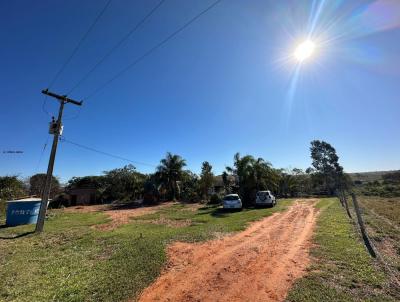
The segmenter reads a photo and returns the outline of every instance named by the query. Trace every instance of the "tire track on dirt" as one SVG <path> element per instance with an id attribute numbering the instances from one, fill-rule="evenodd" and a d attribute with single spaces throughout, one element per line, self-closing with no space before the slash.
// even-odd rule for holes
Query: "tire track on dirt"
<path id="1" fill-rule="evenodd" d="M 193 244 L 178 242 L 171 245 L 168 249 L 169 261 L 167 267 L 160 277 L 149 287 L 145 289 L 140 298 L 141 302 L 155 301 L 283 301 L 295 280 L 305 274 L 305 270 L 310 261 L 309 256 L 310 241 L 316 221 L 317 212 L 314 207 L 314 202 L 308 201 L 296 201 L 286 212 L 276 213 L 252 224 L 244 231 L 218 240 L 214 240 L 199 244 Z"/>

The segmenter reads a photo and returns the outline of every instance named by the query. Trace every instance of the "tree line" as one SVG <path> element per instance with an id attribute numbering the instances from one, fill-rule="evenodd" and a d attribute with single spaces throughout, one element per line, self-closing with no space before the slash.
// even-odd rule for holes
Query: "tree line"
<path id="1" fill-rule="evenodd" d="M 394 172 L 387 173 L 383 175 L 381 180 L 377 180 L 365 183 L 362 183 L 358 181 L 355 182 L 356 191 L 361 194 L 369 196 L 377 196 L 390 198 L 391 197 L 400 197 L 400 171 L 392 171 Z"/>
<path id="2" fill-rule="evenodd" d="M 187 169 L 187 161 L 177 154 L 168 153 L 160 162 L 154 173 L 146 174 L 140 172 L 132 165 L 127 165 L 123 167 L 104 172 L 103 175 L 94 176 L 72 177 L 63 189 L 58 179 L 53 176 L 50 197 L 54 199 L 74 189 L 89 188 L 96 191 L 97 202 L 128 201 L 142 199 L 146 203 L 156 203 L 169 200 L 179 200 L 187 202 L 219 202 L 224 194 L 237 193 L 241 196 L 244 205 L 251 205 L 255 199 L 256 192 L 260 190 L 269 190 L 279 197 L 291 197 L 321 195 L 334 195 L 336 189 L 351 186 L 351 181 L 339 164 L 339 159 L 334 148 L 329 144 L 323 141 L 316 140 L 311 142 L 310 151 L 312 166 L 304 171 L 298 168 L 290 169 L 281 169 L 275 168 L 267 160 L 249 155 L 241 156 L 238 152 L 234 156 L 232 165 L 227 167 L 221 175 L 216 176 L 213 171 L 213 167 L 208 161 L 204 161 L 199 175 Z M 25 195 L 41 195 L 46 174 L 35 174 L 25 182 L 14 176 L 0 177 L 0 199 L 8 200 Z"/>

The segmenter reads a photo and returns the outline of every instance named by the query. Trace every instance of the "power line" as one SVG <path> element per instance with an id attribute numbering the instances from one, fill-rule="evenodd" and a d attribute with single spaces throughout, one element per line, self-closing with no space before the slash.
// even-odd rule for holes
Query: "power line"
<path id="1" fill-rule="evenodd" d="M 77 119 L 80 115 L 82 108 L 83 107 L 79 107 L 79 108 L 74 114 L 68 115 L 64 117 L 64 121 L 67 120 L 73 120 Z"/>
<path id="2" fill-rule="evenodd" d="M 46 147 L 47 147 L 50 136 L 51 135 L 48 135 L 45 142 L 40 154 L 40 155 L 37 165 L 35 169 L 35 174 L 37 173 L 43 157 Z"/>
<path id="3" fill-rule="evenodd" d="M 123 157 L 106 152 L 84 145 L 74 142 L 71 141 L 65 138 L 65 136 L 60 136 L 60 140 L 61 142 L 65 142 L 83 149 L 90 151 L 107 156 L 125 161 L 135 164 L 140 165 L 147 166 L 155 168 L 158 168 L 159 166 L 160 165 L 155 165 L 138 161 L 136 161 Z"/>
<path id="4" fill-rule="evenodd" d="M 129 162 L 134 164 L 152 167 L 154 168 L 158 167 L 158 166 L 150 164 L 132 160 L 116 155 L 106 152 L 87 146 L 68 140 L 63 136 L 60 139 L 61 142 L 65 142 L 90 151 L 95 152 L 100 154 L 118 159 Z"/>
<path id="5" fill-rule="evenodd" d="M 48 87 L 49 88 L 51 88 L 69 63 L 83 43 L 84 41 L 102 16 L 108 7 L 112 0 L 108 0 L 104 7 L 103 8 L 97 16 L 94 21 L 80 40 L 77 45 L 74 49 L 71 54 L 64 63 L 56 74 L 55 76 Z"/>
<path id="6" fill-rule="evenodd" d="M 165 1 L 166 0 L 160 0 L 156 5 L 156 6 L 151 9 L 131 30 L 115 45 L 82 77 L 67 93 L 68 94 L 72 93 L 75 89 L 81 85 L 97 68 L 100 65 L 115 51 L 134 33 L 146 22 L 146 20 L 150 18 Z"/>
<path id="7" fill-rule="evenodd" d="M 83 99 L 86 100 L 96 95 L 100 91 L 110 84 L 115 80 L 137 64 L 155 51 L 188 27 L 203 15 L 209 11 L 223 0 L 216 0 L 212 4 L 202 11 L 179 28 L 160 42 L 154 46 L 149 50 L 126 67 L 116 74 L 113 77 L 91 93 Z"/>
<path id="8" fill-rule="evenodd" d="M 47 96 L 45 95 L 43 100 L 42 107 L 42 111 L 46 114 L 51 117 L 52 116 L 46 108 L 47 100 Z"/>

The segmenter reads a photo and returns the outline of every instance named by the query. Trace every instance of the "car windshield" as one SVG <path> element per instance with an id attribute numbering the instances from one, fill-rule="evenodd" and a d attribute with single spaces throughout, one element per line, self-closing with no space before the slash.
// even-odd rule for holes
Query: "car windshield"
<path id="1" fill-rule="evenodd" d="M 240 198 L 237 196 L 226 196 L 225 195 L 224 200 L 229 200 L 227 201 L 232 200 L 237 200 Z"/>

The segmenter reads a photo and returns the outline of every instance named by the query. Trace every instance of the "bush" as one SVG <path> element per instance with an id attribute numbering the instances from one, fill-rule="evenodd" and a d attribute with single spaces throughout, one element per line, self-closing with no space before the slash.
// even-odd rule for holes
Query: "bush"
<path id="1" fill-rule="evenodd" d="M 372 182 L 374 183 L 368 183 L 359 188 L 359 190 L 363 195 L 370 196 L 391 197 L 400 197 L 400 185 L 396 184 L 388 184 L 376 182 Z"/>
<path id="2" fill-rule="evenodd" d="M 21 180 L 16 176 L 3 176 L 5 177 L 0 177 L 0 199 L 5 200 L 11 200 L 25 195 L 26 193 L 23 181 Z"/>
<path id="3" fill-rule="evenodd" d="M 64 193 L 59 195 L 50 202 L 48 207 L 52 209 L 60 208 L 63 207 L 67 207 L 71 206 L 70 202 L 67 196 L 68 195 Z"/>
<path id="4" fill-rule="evenodd" d="M 222 203 L 222 198 L 217 194 L 213 194 L 210 198 L 209 204 L 218 204 Z"/>

